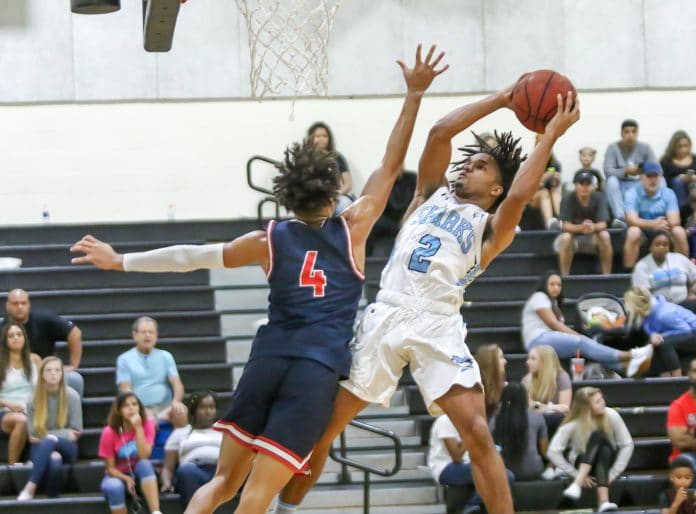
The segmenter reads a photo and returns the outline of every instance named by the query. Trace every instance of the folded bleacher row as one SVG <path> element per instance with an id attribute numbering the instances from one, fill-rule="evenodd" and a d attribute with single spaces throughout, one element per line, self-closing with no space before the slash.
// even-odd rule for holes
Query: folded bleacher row
<path id="1" fill-rule="evenodd" d="M 67 472 L 67 490 L 59 500 L 38 499 L 24 504 L 13 500 L 26 479 L 28 469 L 0 467 L 0 511 L 22 514 L 45 512 L 105 513 L 109 511 L 98 489 L 104 468 L 97 456 L 98 438 L 115 391 L 114 368 L 116 356 L 132 346 L 129 326 L 138 315 L 150 315 L 159 321 L 159 346 L 175 355 L 187 392 L 210 388 L 228 400 L 246 359 L 257 321 L 265 315 L 267 287 L 261 270 L 249 269 L 158 275 L 116 273 L 69 265 L 68 247 L 87 231 L 125 251 L 148 248 L 179 242 L 226 241 L 256 226 L 255 221 L 105 225 L 96 227 L 48 226 L 0 229 L 0 256 L 22 257 L 23 269 L 0 272 L 0 292 L 20 286 L 30 293 L 33 306 L 52 310 L 73 320 L 82 328 L 85 343 L 81 371 L 85 379 L 84 419 L 85 431 L 79 442 L 81 460 Z M 547 232 L 523 232 L 513 244 L 467 292 L 466 299 L 473 303 L 462 312 L 469 328 L 469 343 L 473 350 L 482 343 L 497 342 L 508 358 L 508 380 L 519 380 L 525 372 L 525 358 L 519 335 L 520 311 L 541 273 L 557 265 L 551 247 L 554 234 Z M 654 507 L 665 482 L 669 443 L 664 432 L 667 404 L 686 389 L 686 378 L 673 379 L 613 380 L 591 382 L 602 389 L 610 406 L 618 408 L 633 436 L 637 447 L 624 477 L 611 487 L 612 500 L 632 510 Z M 381 514 L 432 514 L 445 512 L 442 494 L 424 468 L 427 441 L 431 420 L 410 375 L 406 372 L 390 409 L 368 408 L 360 418 L 393 431 L 402 438 L 404 453 L 402 470 L 391 478 L 375 478 L 371 498 L 371 512 Z M 362 473 L 351 472 L 352 483 L 340 483 L 340 467 L 333 462 L 304 504 L 302 512 L 362 513 Z M 575 316 L 572 300 L 587 292 L 602 291 L 620 295 L 629 286 L 629 275 L 597 276 L 595 261 L 578 256 L 574 263 L 574 274 L 564 281 L 569 307 L 565 316 L 572 322 Z M 555 511 L 566 483 L 559 481 L 516 483 L 513 488 L 517 512 Z M 352 456 L 374 465 L 388 467 L 393 458 L 386 440 L 351 429 L 347 438 Z M 373 299 L 385 259 L 368 260 L 366 297 Z M 162 510 L 165 514 L 182 512 L 175 494 L 163 495 Z M 593 495 L 584 495 L 579 507 L 594 505 Z M 6 459 L 6 444 L 0 441 L 0 462 Z M 611 234 L 620 240 L 622 233 Z"/>

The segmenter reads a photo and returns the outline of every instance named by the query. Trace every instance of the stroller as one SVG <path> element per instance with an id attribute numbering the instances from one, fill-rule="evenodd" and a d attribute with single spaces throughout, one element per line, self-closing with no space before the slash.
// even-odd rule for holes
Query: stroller
<path id="1" fill-rule="evenodd" d="M 627 315 L 622 300 L 608 293 L 590 293 L 579 297 L 576 304 L 578 324 L 577 331 L 599 342 L 613 346 L 610 342 L 614 339 L 622 339 L 628 336 L 630 329 L 627 324 Z"/>

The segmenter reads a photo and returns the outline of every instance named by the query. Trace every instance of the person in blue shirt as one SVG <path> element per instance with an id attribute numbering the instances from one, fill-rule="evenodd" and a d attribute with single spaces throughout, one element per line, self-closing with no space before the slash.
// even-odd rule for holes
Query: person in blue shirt
<path id="1" fill-rule="evenodd" d="M 625 206 L 626 221 L 628 225 L 623 250 L 624 266 L 629 269 L 634 266 L 639 256 L 640 247 L 646 239 L 651 239 L 653 234 L 657 231 L 666 231 L 672 235 L 676 251 L 687 256 L 689 250 L 686 232 L 681 225 L 679 205 L 674 191 L 665 186 L 662 177 L 662 170 L 658 162 L 648 161 L 642 164 L 640 184 L 630 190 L 626 193 Z"/>
<path id="2" fill-rule="evenodd" d="M 325 430 L 333 410 L 339 379 L 348 375 L 351 359 L 349 344 L 364 279 L 366 239 L 386 205 L 393 184 L 400 173 L 423 95 L 434 79 L 448 67 L 436 69 L 444 54 L 436 55 L 433 45 L 423 60 L 419 44 L 413 69 L 398 60 L 408 87 L 403 106 L 389 138 L 383 162 L 368 179 L 361 196 L 337 217 L 332 217 L 342 185 L 335 154 L 316 148 L 309 140 L 286 149 L 285 159 L 273 183 L 277 201 L 296 215 L 294 219 L 270 223 L 267 230 L 250 232 L 226 244 L 179 245 L 146 252 L 122 255 L 92 236 L 85 236 L 71 248 L 86 255 L 72 259 L 74 264 L 91 263 L 103 269 L 146 272 L 165 272 L 258 265 L 266 272 L 270 287 L 268 323 L 258 329 L 249 359 L 233 397 L 231 409 L 214 427 L 228 436 L 223 439 L 215 477 L 197 491 L 186 509 L 186 514 L 208 514 L 233 497 L 248 476 L 236 513 L 264 514 L 279 491 L 295 474 L 306 472 L 313 447 Z"/>
<path id="3" fill-rule="evenodd" d="M 652 372 L 665 376 L 682 376 L 677 349 L 685 350 L 693 354 L 696 349 L 696 314 L 685 308 L 668 301 L 662 295 L 652 295 L 647 288 L 634 286 L 624 293 L 624 300 L 629 319 L 629 324 L 642 327 L 654 348 L 653 360 L 651 368 Z"/>

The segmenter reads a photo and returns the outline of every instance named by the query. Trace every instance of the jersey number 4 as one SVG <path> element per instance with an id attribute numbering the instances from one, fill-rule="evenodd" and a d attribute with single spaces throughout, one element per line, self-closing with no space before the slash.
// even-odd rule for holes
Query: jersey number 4
<path id="1" fill-rule="evenodd" d="M 441 246 L 441 241 L 438 237 L 428 234 L 426 234 L 420 238 L 419 242 L 422 246 L 418 247 L 412 252 L 408 267 L 408 269 L 426 274 L 431 262 L 427 257 L 431 257 L 435 255 Z"/>
<path id="2" fill-rule="evenodd" d="M 304 260 L 300 276 L 299 283 L 301 287 L 313 287 L 313 297 L 324 297 L 327 280 L 323 270 L 317 269 L 314 268 L 316 262 L 318 251 L 307 251 Z"/>

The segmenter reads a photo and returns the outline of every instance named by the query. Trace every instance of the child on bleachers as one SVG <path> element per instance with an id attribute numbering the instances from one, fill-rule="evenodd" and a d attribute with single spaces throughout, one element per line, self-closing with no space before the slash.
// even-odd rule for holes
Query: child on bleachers
<path id="1" fill-rule="evenodd" d="M 589 147 L 583 147 L 579 149 L 579 159 L 582 167 L 576 171 L 576 175 L 580 171 L 585 171 L 590 173 L 597 179 L 596 185 L 598 191 L 604 191 L 604 177 L 602 172 L 592 166 L 596 156 L 596 149 Z"/>
<path id="2" fill-rule="evenodd" d="M 40 368 L 34 397 L 29 403 L 27 409 L 27 429 L 32 446 L 31 451 L 32 470 L 28 481 L 19 495 L 17 500 L 29 500 L 34 497 L 38 485 L 44 480 L 47 497 L 57 497 L 61 489 L 61 465 L 65 463 L 72 464 L 77 460 L 78 452 L 77 440 L 83 429 L 81 402 L 79 394 L 71 388 L 66 386 L 62 360 L 57 357 L 50 356 L 44 359 Z"/>
<path id="3" fill-rule="evenodd" d="M 218 404 L 217 396 L 212 391 L 192 393 L 186 402 L 191 423 L 185 427 L 174 430 L 168 439 L 165 446 L 165 459 L 161 477 L 162 485 L 161 492 L 176 490 L 180 495 L 182 506 L 186 507 L 194 494 L 202 485 L 210 481 L 215 474 L 223 433 L 213 429 L 212 425 L 218 418 L 217 410 Z"/>
<path id="4" fill-rule="evenodd" d="M 485 400 L 486 416 L 489 421 L 499 408 L 500 399 L 502 392 L 506 384 L 506 368 L 507 361 L 501 348 L 495 344 L 485 344 L 478 348 L 474 356 L 479 366 L 482 381 L 485 393 Z"/>
<path id="5" fill-rule="evenodd" d="M 669 478 L 671 484 L 666 490 L 661 493 L 659 500 L 660 514 L 693 514 L 696 510 L 696 502 L 694 498 L 693 489 L 689 489 L 693 485 L 694 473 L 691 460 L 685 457 L 678 456 L 671 462 Z"/>
<path id="6" fill-rule="evenodd" d="M 573 477 L 573 483 L 563 491 L 563 496 L 574 501 L 580 499 L 582 487 L 597 489 L 598 511 L 603 512 L 617 510 L 617 505 L 609 500 L 609 485 L 624 472 L 633 452 L 634 444 L 626 425 L 617 411 L 606 406 L 602 393 L 598 388 L 584 387 L 576 390 L 569 414 L 552 439 L 547 455 L 551 462 L 566 474 Z"/>
<path id="7" fill-rule="evenodd" d="M 27 405 L 33 393 L 37 378 L 37 368 L 31 358 L 29 344 L 26 332 L 23 326 L 14 322 L 10 322 L 5 326 L 0 335 L 0 430 L 9 435 L 8 448 L 8 464 L 13 465 L 17 463 L 27 440 L 26 417 Z"/>
<path id="8" fill-rule="evenodd" d="M 113 403 L 109 414 L 107 426 L 103 430 L 99 445 L 99 456 L 105 460 L 105 476 L 100 485 L 113 514 L 127 514 L 126 501 L 126 491 L 137 500 L 136 483 L 138 481 L 151 514 L 160 514 L 159 494 L 156 477 L 152 464 L 148 459 L 151 453 L 156 431 L 155 420 L 147 416 L 144 407 L 136 395 L 131 392 L 123 392 L 118 395 Z"/>
<path id="9" fill-rule="evenodd" d="M 552 437 L 569 410 L 572 398 L 572 384 L 568 373 L 562 369 L 558 356 L 553 348 L 548 345 L 539 345 L 530 350 L 526 361 L 529 372 L 523 377 L 521 382 L 528 392 L 530 406 L 544 416 L 549 436 Z"/>
<path id="10" fill-rule="evenodd" d="M 545 468 L 542 458 L 546 454 L 549 443 L 546 424 L 541 414 L 529 409 L 529 403 L 526 389 L 519 383 L 510 383 L 504 389 L 501 398 L 501 407 L 499 411 L 490 421 L 490 427 L 495 443 L 501 446 L 501 452 L 506 468 L 514 474 L 516 480 L 535 480 L 540 477 Z"/>

